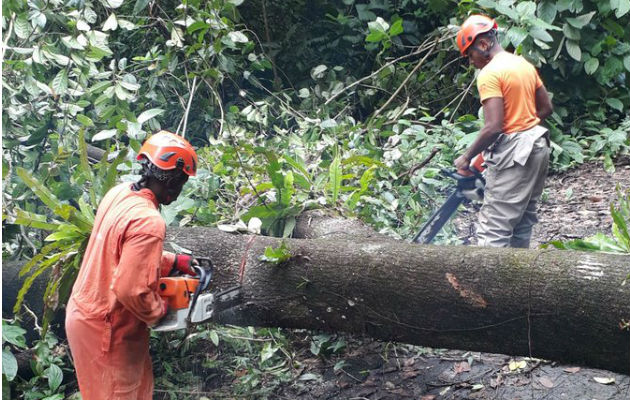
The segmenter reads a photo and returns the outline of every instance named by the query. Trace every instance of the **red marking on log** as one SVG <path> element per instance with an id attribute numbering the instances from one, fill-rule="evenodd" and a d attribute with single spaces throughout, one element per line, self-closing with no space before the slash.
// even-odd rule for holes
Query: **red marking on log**
<path id="1" fill-rule="evenodd" d="M 459 292 L 459 294 L 465 301 L 471 305 L 476 308 L 484 308 L 488 305 L 484 298 L 482 296 L 476 293 L 471 289 L 465 288 L 461 285 L 455 275 L 446 272 L 445 276 L 448 281 L 455 290 Z"/>

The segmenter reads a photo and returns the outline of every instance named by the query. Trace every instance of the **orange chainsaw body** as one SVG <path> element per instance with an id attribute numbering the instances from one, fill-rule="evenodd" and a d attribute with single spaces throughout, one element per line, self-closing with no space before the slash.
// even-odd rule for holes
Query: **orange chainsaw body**
<path id="1" fill-rule="evenodd" d="M 169 309 L 176 310 L 188 308 L 191 300 L 191 295 L 196 291 L 200 279 L 188 277 L 164 277 L 159 279 L 158 293 L 167 304 Z"/>

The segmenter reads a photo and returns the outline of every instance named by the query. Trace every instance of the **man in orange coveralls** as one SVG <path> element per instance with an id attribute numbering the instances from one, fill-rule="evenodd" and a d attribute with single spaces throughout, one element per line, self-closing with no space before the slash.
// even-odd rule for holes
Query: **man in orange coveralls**
<path id="1" fill-rule="evenodd" d="M 457 35 L 457 45 L 461 53 L 480 71 L 476 81 L 484 113 L 484 125 L 476 139 L 466 151 L 453 162 L 460 173 L 467 171 L 473 159 L 482 152 L 487 169 L 485 173 L 486 182 L 483 205 L 479 213 L 477 232 L 478 245 L 496 247 L 529 247 L 533 224 L 537 223 L 536 204 L 542 193 L 547 172 L 550 152 L 547 129 L 538 124 L 551 114 L 553 108 L 547 92 L 534 66 L 523 58 L 503 50 L 497 39 L 497 25 L 494 20 L 482 15 L 471 15 L 462 25 Z"/>
<path id="2" fill-rule="evenodd" d="M 70 349 L 73 357 L 81 393 L 84 400 L 107 399 L 152 399 L 153 387 L 153 375 L 149 347 L 149 327 L 159 321 L 167 312 L 167 306 L 157 294 L 158 277 L 168 275 L 173 267 L 192 275 L 190 256 L 173 254 L 163 251 L 166 226 L 158 210 L 160 204 L 167 205 L 176 200 L 189 176 L 195 176 L 198 162 L 196 153 L 187 141 L 172 133 L 161 131 L 146 140 L 137 157 L 142 163 L 142 177 L 136 184 L 122 183 L 111 189 L 100 203 L 89 242 L 67 306 L 65 326 Z"/>

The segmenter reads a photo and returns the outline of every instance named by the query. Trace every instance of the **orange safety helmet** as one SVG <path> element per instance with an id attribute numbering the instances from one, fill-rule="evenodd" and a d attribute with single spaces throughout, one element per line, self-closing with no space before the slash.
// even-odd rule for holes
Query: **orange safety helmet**
<path id="1" fill-rule="evenodd" d="M 470 47 L 477 37 L 479 35 L 498 28 L 496 21 L 484 15 L 472 15 L 462 24 L 457 36 L 456 42 L 462 56 L 465 56 L 466 50 Z"/>
<path id="2" fill-rule="evenodd" d="M 147 139 L 143 144 L 136 159 L 140 160 L 145 157 L 158 168 L 166 171 L 178 168 L 189 176 L 195 176 L 198 162 L 198 158 L 194 149 L 189 142 L 180 136 L 167 131 L 160 131 Z"/>

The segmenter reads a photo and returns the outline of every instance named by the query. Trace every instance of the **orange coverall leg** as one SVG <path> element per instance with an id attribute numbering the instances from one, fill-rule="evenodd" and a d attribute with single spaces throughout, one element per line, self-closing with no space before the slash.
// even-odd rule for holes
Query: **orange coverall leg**
<path id="1" fill-rule="evenodd" d="M 76 367 L 77 375 L 83 400 L 129 400 L 133 399 L 144 400 L 151 400 L 153 395 L 153 377 L 152 366 L 149 350 L 149 330 L 145 327 L 141 327 L 134 332 L 125 329 L 121 326 L 116 324 L 117 320 L 109 321 L 85 318 L 72 299 L 68 304 L 67 310 L 66 329 L 68 340 L 71 344 L 73 359 Z"/>

